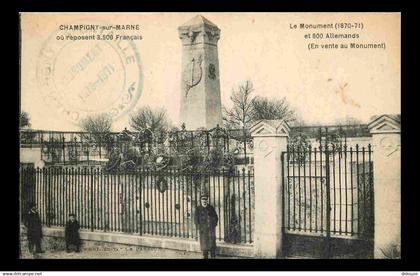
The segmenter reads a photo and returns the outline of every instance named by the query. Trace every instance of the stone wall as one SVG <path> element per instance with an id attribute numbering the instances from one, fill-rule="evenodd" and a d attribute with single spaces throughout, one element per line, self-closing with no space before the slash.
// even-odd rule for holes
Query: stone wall
<path id="1" fill-rule="evenodd" d="M 81 251 L 88 251 L 101 252 L 118 251 L 129 246 L 133 251 L 148 250 L 144 248 L 154 248 L 174 250 L 178 250 L 180 255 L 183 252 L 190 252 L 201 253 L 198 241 L 179 238 L 170 238 L 147 236 L 130 235 L 126 234 L 98 232 L 80 231 L 80 235 L 82 242 Z M 42 249 L 46 251 L 65 251 L 64 227 L 44 227 L 43 232 L 44 236 L 42 245 Z M 229 244 L 222 242 L 217 242 L 217 254 L 224 256 L 249 257 L 253 256 L 252 246 L 248 245 L 239 245 Z M 21 251 L 24 256 L 28 255 L 26 233 L 25 227 L 21 227 Z M 149 257 L 154 258 L 153 254 Z"/>

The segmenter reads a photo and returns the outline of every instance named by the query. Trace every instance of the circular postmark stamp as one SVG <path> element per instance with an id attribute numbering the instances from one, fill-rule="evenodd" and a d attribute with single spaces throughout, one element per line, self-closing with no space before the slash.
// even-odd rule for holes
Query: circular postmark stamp
<path id="1" fill-rule="evenodd" d="M 112 24 L 101 22 L 78 22 L 64 27 L 60 26 L 44 43 L 38 56 L 36 72 L 37 83 L 42 92 L 42 96 L 46 104 L 61 113 L 70 121 L 77 124 L 87 116 L 101 114 L 107 114 L 115 121 L 132 109 L 141 95 L 143 77 L 140 56 L 139 52 L 133 40 L 124 38 L 128 37 L 120 30 L 115 30 Z"/>

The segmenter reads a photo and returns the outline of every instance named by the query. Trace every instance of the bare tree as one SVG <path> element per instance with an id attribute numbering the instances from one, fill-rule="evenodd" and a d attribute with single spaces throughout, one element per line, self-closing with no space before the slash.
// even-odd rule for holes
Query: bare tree
<path id="1" fill-rule="evenodd" d="M 223 112 L 224 114 L 223 119 L 225 122 L 226 127 L 231 128 L 245 127 L 249 127 L 252 121 L 252 117 L 251 116 L 252 110 L 253 96 L 251 95 L 254 90 L 253 85 L 251 81 L 246 81 L 245 84 L 239 85 L 238 90 L 233 90 L 230 98 L 233 104 L 232 108 L 228 109 L 225 107 L 223 107 Z"/>
<path id="2" fill-rule="evenodd" d="M 292 120 L 288 121 L 289 125 L 292 127 L 302 127 L 307 126 L 306 120 L 305 122 L 300 115 L 299 117 L 298 114 L 295 113 L 294 116 L 294 120 Z"/>
<path id="3" fill-rule="evenodd" d="M 271 99 L 264 97 L 257 96 L 253 99 L 252 104 L 252 111 L 250 117 L 252 118 L 252 122 L 256 122 L 260 120 L 273 120 L 271 119 L 285 120 L 289 122 L 292 122 L 296 120 L 295 112 L 284 97 L 280 99 Z"/>
<path id="4" fill-rule="evenodd" d="M 149 129 L 155 134 L 166 132 L 170 127 L 170 123 L 167 114 L 166 110 L 162 108 L 153 109 L 147 106 L 137 110 L 130 118 L 130 125 L 133 129 L 137 131 L 141 131 L 145 129 Z"/>
<path id="5" fill-rule="evenodd" d="M 20 128 L 29 127 L 31 126 L 30 122 L 30 118 L 28 113 L 24 111 L 23 110 L 20 114 L 19 119 L 19 126 Z"/>
<path id="6" fill-rule="evenodd" d="M 246 81 L 245 83 L 239 86 L 238 90 L 233 90 L 230 98 L 233 104 L 232 109 L 223 108 L 225 125 L 228 128 L 236 128 L 243 127 L 247 128 L 259 120 L 284 119 L 290 123 L 293 123 L 298 120 L 294 110 L 291 107 L 285 98 L 277 99 L 271 99 L 264 97 L 257 96 L 255 97 L 251 94 L 254 90 L 253 85 L 251 81 Z"/>
<path id="7" fill-rule="evenodd" d="M 104 141 L 107 135 L 111 132 L 112 128 L 112 117 L 107 114 L 97 114 L 99 115 L 94 115 L 86 117 L 86 118 L 81 121 L 80 126 L 81 130 L 87 132 L 92 133 L 92 137 L 98 142 Z"/>

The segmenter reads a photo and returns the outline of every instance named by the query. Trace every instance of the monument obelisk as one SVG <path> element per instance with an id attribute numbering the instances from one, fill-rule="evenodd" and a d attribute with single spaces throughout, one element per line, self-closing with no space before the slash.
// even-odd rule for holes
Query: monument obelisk
<path id="1" fill-rule="evenodd" d="M 182 66 L 180 115 L 181 123 L 185 123 L 186 129 L 193 130 L 203 127 L 209 129 L 216 127 L 218 125 L 223 126 L 221 107 L 219 68 L 217 43 L 220 37 L 220 30 L 216 25 L 200 15 L 198 15 L 178 28 L 180 38 L 182 41 Z"/>

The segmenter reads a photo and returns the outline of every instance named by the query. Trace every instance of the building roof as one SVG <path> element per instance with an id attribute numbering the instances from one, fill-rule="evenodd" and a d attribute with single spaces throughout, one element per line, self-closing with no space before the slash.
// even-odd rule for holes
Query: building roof
<path id="1" fill-rule="evenodd" d="M 390 118 L 394 120 L 400 124 L 401 122 L 401 115 L 399 114 L 387 114 L 385 115 L 379 115 L 373 116 L 370 118 L 370 122 L 372 122 L 379 118 L 380 117 L 385 116 Z"/>

